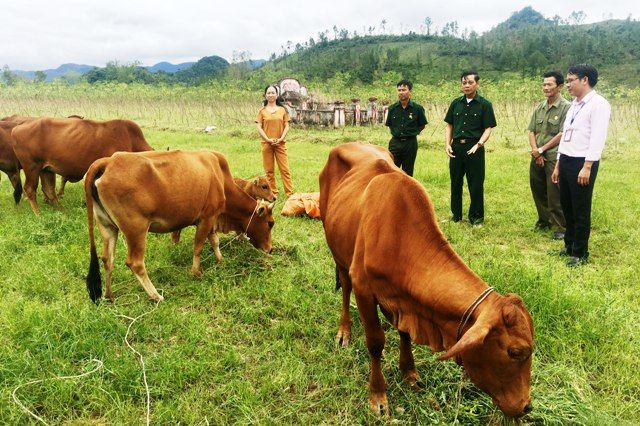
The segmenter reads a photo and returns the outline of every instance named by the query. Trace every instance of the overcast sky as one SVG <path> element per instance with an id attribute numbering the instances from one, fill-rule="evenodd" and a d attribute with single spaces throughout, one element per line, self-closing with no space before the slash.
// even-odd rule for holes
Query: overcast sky
<path id="1" fill-rule="evenodd" d="M 382 20 L 386 21 L 386 32 L 420 32 L 425 18 L 431 18 L 434 27 L 441 28 L 449 21 L 457 21 L 460 29 L 468 28 L 483 33 L 508 18 L 512 13 L 530 5 L 548 18 L 558 15 L 566 19 L 573 10 L 586 12 L 585 24 L 611 18 L 624 19 L 631 15 L 633 19 L 640 19 L 640 2 L 631 0 L 586 0 L 571 2 L 556 0 L 523 1 L 519 0 L 450 1 L 416 0 L 317 0 L 313 1 L 289 0 L 270 2 L 262 0 L 219 1 L 215 0 L 150 1 L 144 0 L 113 0 L 105 1 L 83 0 L 21 0 L 1 3 L 0 9 L 0 66 L 7 64 L 11 69 L 32 70 L 55 68 L 64 63 L 74 63 L 101 66 L 113 59 L 125 64 L 136 60 L 147 66 L 162 61 L 176 63 L 197 60 L 203 56 L 220 55 L 231 62 L 234 51 L 249 51 L 252 59 L 267 59 L 271 53 L 279 53 L 288 41 L 301 44 L 327 29 L 333 38 L 333 25 L 363 34 L 370 25 L 380 32 Z"/>

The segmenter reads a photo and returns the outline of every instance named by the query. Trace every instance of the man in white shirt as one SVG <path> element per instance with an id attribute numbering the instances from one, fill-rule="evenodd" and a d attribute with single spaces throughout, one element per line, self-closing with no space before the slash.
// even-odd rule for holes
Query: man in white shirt
<path id="1" fill-rule="evenodd" d="M 573 66 L 568 69 L 566 81 L 569 93 L 575 97 L 567 113 L 558 151 L 558 159 L 552 177 L 552 181 L 559 184 L 562 209 L 566 220 L 565 247 L 560 253 L 569 256 L 567 266 L 577 266 L 586 262 L 589 256 L 588 245 L 590 230 L 592 195 L 600 160 L 606 139 L 611 110 L 609 103 L 594 90 L 598 77 L 597 71 L 592 65 L 581 64 Z"/>

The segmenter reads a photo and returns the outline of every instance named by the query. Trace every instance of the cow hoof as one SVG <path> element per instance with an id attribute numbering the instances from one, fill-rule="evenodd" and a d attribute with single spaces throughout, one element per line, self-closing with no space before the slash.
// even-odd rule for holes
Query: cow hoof
<path id="1" fill-rule="evenodd" d="M 201 269 L 192 269 L 191 272 L 193 276 L 197 278 L 201 278 L 203 275 L 203 273 Z"/>
<path id="2" fill-rule="evenodd" d="M 350 341 L 350 333 L 351 332 L 347 331 L 340 330 L 336 336 L 336 345 L 341 345 L 342 347 L 346 347 L 349 345 Z"/>
<path id="3" fill-rule="evenodd" d="M 154 297 L 150 297 L 152 301 L 156 302 L 160 302 L 164 300 L 164 297 L 162 295 L 158 294 Z"/>
<path id="4" fill-rule="evenodd" d="M 369 399 L 369 403 L 371 411 L 377 415 L 384 416 L 389 416 L 387 397 L 385 393 L 380 395 L 372 395 Z"/>
<path id="5" fill-rule="evenodd" d="M 412 372 L 403 377 L 403 381 L 409 385 L 412 388 L 417 390 L 422 389 L 425 387 L 422 381 L 421 381 L 417 372 Z"/>

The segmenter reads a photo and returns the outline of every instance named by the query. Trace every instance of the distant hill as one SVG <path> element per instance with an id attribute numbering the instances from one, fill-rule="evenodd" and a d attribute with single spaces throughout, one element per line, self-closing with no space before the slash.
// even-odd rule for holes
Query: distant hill
<path id="1" fill-rule="evenodd" d="M 253 69 L 259 68 L 261 67 L 269 61 L 263 59 L 259 59 L 257 60 L 250 60 L 246 62 L 252 70 Z"/>
<path id="2" fill-rule="evenodd" d="M 179 71 L 190 68 L 197 62 L 185 62 L 177 64 L 172 64 L 168 62 L 161 62 L 149 67 L 144 67 L 151 72 L 156 72 L 161 71 L 172 74 Z"/>
<path id="3" fill-rule="evenodd" d="M 203 57 L 193 65 L 187 69 L 176 72 L 175 75 L 177 81 L 189 83 L 198 83 L 210 78 L 221 75 L 229 66 L 229 62 L 223 58 L 215 55 L 213 56 Z"/>
<path id="4" fill-rule="evenodd" d="M 350 36 L 330 40 L 326 36 L 317 41 L 312 38 L 293 52 L 273 59 L 255 72 L 268 76 L 289 75 L 300 78 L 326 80 L 341 72 L 350 83 L 370 83 L 391 71 L 416 81 L 435 82 L 457 76 L 462 69 L 476 68 L 486 76 L 498 77 L 505 71 L 517 72 L 523 75 L 537 75 L 548 69 L 566 70 L 571 64 L 588 62 L 598 67 L 607 79 L 635 87 L 640 84 L 636 74 L 640 71 L 640 22 L 631 20 L 610 20 L 592 24 L 578 25 L 559 18 L 548 19 L 528 6 L 482 35 L 474 32 L 460 31 L 456 25 L 448 24 L 437 34 L 423 34 Z M 576 15 L 573 19 L 579 21 L 582 16 Z"/>
<path id="5" fill-rule="evenodd" d="M 73 80 L 84 74 L 94 68 L 94 66 L 69 63 L 58 66 L 59 68 L 42 70 L 46 75 L 46 81 L 51 81 L 58 77 L 66 77 Z M 29 71 L 15 70 L 14 72 L 18 75 L 26 78 L 33 79 L 36 71 Z"/>

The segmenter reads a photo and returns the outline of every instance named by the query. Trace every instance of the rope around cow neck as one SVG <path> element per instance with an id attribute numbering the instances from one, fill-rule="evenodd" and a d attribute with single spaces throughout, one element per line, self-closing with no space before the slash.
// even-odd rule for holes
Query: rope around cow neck
<path id="1" fill-rule="evenodd" d="M 456 336 L 456 342 L 458 342 L 462 336 L 462 332 L 467 323 L 476 309 L 494 289 L 493 287 L 489 287 L 484 290 L 466 310 L 463 314 L 457 329 Z"/>

